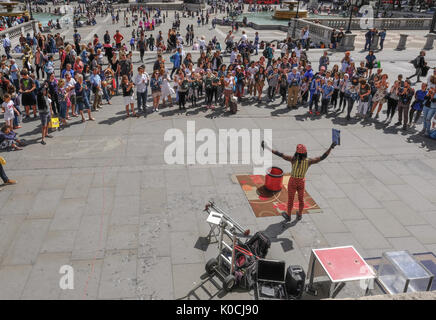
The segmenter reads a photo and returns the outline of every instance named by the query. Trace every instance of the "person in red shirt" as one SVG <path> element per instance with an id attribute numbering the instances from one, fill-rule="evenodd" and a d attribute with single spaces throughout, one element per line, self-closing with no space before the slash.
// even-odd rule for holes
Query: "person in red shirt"
<path id="1" fill-rule="evenodd" d="M 123 41 L 124 37 L 120 34 L 119 30 L 116 30 L 116 32 L 114 36 L 115 44 L 116 42 L 116 46 L 119 50 L 121 47 L 121 42 Z"/>

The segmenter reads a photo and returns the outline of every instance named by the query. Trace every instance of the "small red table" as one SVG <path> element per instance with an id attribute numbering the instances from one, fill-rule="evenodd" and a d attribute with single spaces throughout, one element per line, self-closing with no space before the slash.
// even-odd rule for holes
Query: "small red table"
<path id="1" fill-rule="evenodd" d="M 343 246 L 345 247 L 340 247 L 317 249 L 312 249 L 308 271 L 309 279 L 308 290 L 313 292 L 313 281 L 315 277 L 326 276 L 328 277 L 333 287 L 333 291 L 330 289 L 331 297 L 335 297 L 344 286 L 346 282 L 355 281 L 361 281 L 361 286 L 366 289 L 365 295 L 369 291 L 371 282 L 376 278 L 376 275 L 372 268 L 367 264 L 353 246 Z"/>

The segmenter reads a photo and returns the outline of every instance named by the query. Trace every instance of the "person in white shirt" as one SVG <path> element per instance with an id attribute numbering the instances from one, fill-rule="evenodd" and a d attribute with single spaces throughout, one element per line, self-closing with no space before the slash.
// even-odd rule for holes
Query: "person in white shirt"
<path id="1" fill-rule="evenodd" d="M 137 104 L 138 112 L 143 111 L 145 118 L 147 114 L 146 107 L 147 109 L 147 99 L 149 80 L 150 80 L 149 76 L 145 71 L 145 67 L 146 66 L 142 65 L 138 67 L 138 73 L 134 79 L 134 83 L 137 89 Z"/>
<path id="2" fill-rule="evenodd" d="M 199 41 L 199 45 L 200 49 L 201 52 L 205 50 L 206 50 L 206 43 L 205 38 L 203 35 Z"/>
<path id="3" fill-rule="evenodd" d="M 245 43 L 246 43 L 248 39 L 246 34 L 245 31 L 242 31 L 242 35 L 240 41 L 240 42 Z"/>
<path id="4" fill-rule="evenodd" d="M 3 98 L 4 102 L 3 101 L 2 107 L 4 114 L 4 118 L 6 125 L 12 128 L 13 126 L 14 113 L 15 111 L 18 115 L 19 113 L 17 109 L 16 109 L 10 95 L 9 94 L 5 94 Z"/>
<path id="5" fill-rule="evenodd" d="M 428 89 L 435 88 L 436 88 L 436 68 L 434 68 L 432 74 L 428 76 L 427 83 Z"/>
<path id="6" fill-rule="evenodd" d="M 255 62 L 251 62 L 250 66 L 247 69 L 248 75 L 248 92 L 251 96 L 255 96 L 256 92 L 255 85 L 255 75 L 258 71 L 258 67 L 255 64 Z"/>
<path id="7" fill-rule="evenodd" d="M 75 91 L 76 79 L 72 78 L 70 73 L 66 73 L 65 76 L 65 85 L 66 91 L 67 91 L 71 106 L 71 109 L 73 117 L 78 117 L 76 107 L 76 96 Z M 66 114 L 67 115 L 66 119 L 69 120 L 70 118 L 68 115 L 69 107 L 67 103 L 67 107 Z"/>
<path id="8" fill-rule="evenodd" d="M 228 72 L 226 76 L 224 79 L 224 86 L 225 104 L 225 110 L 228 111 L 229 107 L 229 101 L 233 93 L 233 88 L 235 84 L 235 81 L 233 76 L 229 73 Z"/>
<path id="9" fill-rule="evenodd" d="M 237 47 L 234 47 L 231 54 L 230 60 L 230 64 L 233 64 L 237 57 L 238 53 Z"/>

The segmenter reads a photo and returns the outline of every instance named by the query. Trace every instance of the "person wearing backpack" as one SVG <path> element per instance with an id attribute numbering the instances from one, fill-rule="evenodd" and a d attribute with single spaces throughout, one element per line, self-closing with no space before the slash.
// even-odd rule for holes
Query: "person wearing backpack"
<path id="1" fill-rule="evenodd" d="M 416 76 L 417 76 L 417 83 L 422 82 L 420 81 L 420 77 L 422 74 L 423 70 L 427 63 L 424 58 L 426 54 L 424 50 L 422 50 L 418 56 L 413 60 L 411 61 L 413 65 L 415 68 L 415 74 L 411 75 L 412 76 L 407 77 L 407 81 L 408 80 Z"/>
<path id="2" fill-rule="evenodd" d="M 271 43 L 267 43 L 265 50 L 263 52 L 263 56 L 268 60 L 267 65 L 268 66 L 272 65 L 271 64 L 274 53 L 274 52 L 271 46 Z"/>
<path id="3" fill-rule="evenodd" d="M 120 59 L 120 75 L 122 78 L 125 74 L 128 77 L 129 81 L 130 81 L 133 68 L 132 63 L 126 58 L 125 54 L 121 54 Z"/>

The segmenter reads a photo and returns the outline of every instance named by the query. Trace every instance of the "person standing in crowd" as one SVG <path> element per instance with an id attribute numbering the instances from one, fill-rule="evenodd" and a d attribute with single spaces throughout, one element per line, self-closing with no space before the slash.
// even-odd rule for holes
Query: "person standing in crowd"
<path id="1" fill-rule="evenodd" d="M 415 99 L 411 106 L 409 114 L 409 121 L 408 126 L 411 127 L 412 125 L 412 120 L 415 113 L 416 112 L 415 118 L 413 121 L 413 125 L 416 125 L 417 122 L 420 117 L 423 110 L 423 108 L 424 102 L 427 96 L 429 91 L 427 89 L 427 83 L 422 83 L 421 85 L 421 89 L 417 90 L 415 93 Z"/>
<path id="2" fill-rule="evenodd" d="M 287 104 L 290 109 L 296 108 L 297 103 L 300 89 L 300 86 L 302 81 L 300 73 L 298 72 L 296 67 L 294 67 L 290 73 L 288 75 L 288 102 Z"/>
<path id="3" fill-rule="evenodd" d="M 160 76 L 160 71 L 158 70 L 154 70 L 153 74 L 150 80 L 150 87 L 152 91 L 153 103 L 153 112 L 158 112 L 159 108 L 160 98 L 161 100 L 162 88 L 162 80 Z"/>
<path id="4" fill-rule="evenodd" d="M 369 105 L 369 98 L 371 93 L 371 89 L 370 86 L 365 79 L 361 79 L 358 84 L 360 84 L 358 89 L 360 100 L 358 108 L 358 113 L 357 115 L 362 118 L 366 117 Z"/>
<path id="5" fill-rule="evenodd" d="M 136 87 L 137 91 L 137 105 L 138 111 L 142 111 L 144 113 L 144 117 L 148 116 L 147 115 L 147 97 L 149 81 L 150 81 L 149 76 L 145 71 L 145 67 L 146 66 L 142 65 L 137 69 L 138 73 L 134 79 L 134 83 Z"/>
<path id="6" fill-rule="evenodd" d="M 374 85 L 376 89 L 376 91 L 373 97 L 372 102 L 373 104 L 371 110 L 370 116 L 371 118 L 378 104 L 378 109 L 375 116 L 375 120 L 379 118 L 379 114 L 381 110 L 383 105 L 386 101 L 386 97 L 389 86 L 389 82 L 387 81 L 388 77 L 388 75 L 387 74 L 383 74 L 379 80 L 375 81 Z"/>
<path id="7" fill-rule="evenodd" d="M 30 108 L 32 108 L 35 120 L 37 116 L 36 106 L 35 91 L 37 88 L 34 80 L 30 78 L 27 69 L 23 69 L 21 72 L 20 87 L 19 91 L 21 94 L 21 102 L 25 109 L 26 119 L 30 120 Z"/>
<path id="8" fill-rule="evenodd" d="M 381 33 L 380 31 L 379 34 L 379 41 L 380 51 L 384 50 L 383 49 L 384 43 L 386 36 L 386 29 L 382 29 Z"/>
<path id="9" fill-rule="evenodd" d="M 134 83 L 130 81 L 127 75 L 123 75 L 121 85 L 124 103 L 126 111 L 126 116 L 130 118 L 129 109 L 129 104 L 130 106 L 131 112 L 133 117 L 137 117 L 137 115 L 134 108 L 134 100 L 133 96 L 134 90 L 133 91 Z"/>
<path id="10" fill-rule="evenodd" d="M 329 63 L 328 51 L 324 51 L 323 55 L 320 57 L 319 62 L 319 69 L 320 71 L 323 66 L 326 70 L 327 69 L 330 62 Z"/>
<path id="11" fill-rule="evenodd" d="M 432 87 L 428 92 L 426 102 L 424 103 L 423 112 L 423 128 L 421 132 L 420 133 L 424 135 L 429 136 L 431 128 L 431 123 L 433 118 L 434 119 L 436 115 L 436 88 Z"/>
<path id="12" fill-rule="evenodd" d="M 48 96 L 48 93 L 47 86 L 44 86 L 38 91 L 37 96 L 37 102 L 39 114 L 40 115 L 42 135 L 41 142 L 42 145 L 46 145 L 45 138 L 52 138 L 52 137 L 48 132 L 48 126 L 50 119 L 50 114 L 52 114 L 51 105 L 51 101 Z"/>
<path id="13" fill-rule="evenodd" d="M 408 119 L 409 111 L 410 104 L 415 92 L 414 93 L 414 89 L 411 87 L 411 83 L 410 80 L 406 80 L 403 88 L 399 89 L 398 94 L 399 99 L 397 108 L 398 110 L 398 122 L 394 125 L 397 126 L 402 124 L 402 130 L 407 130 Z"/>
<path id="14" fill-rule="evenodd" d="M 11 46 L 11 42 L 7 34 L 6 34 L 2 35 L 3 40 L 2 43 L 2 44 L 6 54 L 7 59 L 12 59 L 12 56 L 10 54 Z"/>
<path id="15" fill-rule="evenodd" d="M 123 35 L 118 31 L 120 30 L 116 30 L 116 32 L 113 38 L 115 41 L 116 47 L 119 51 L 121 48 L 122 42 L 124 39 Z"/>

